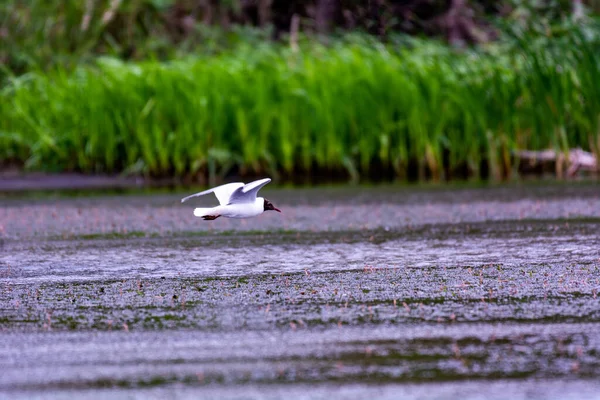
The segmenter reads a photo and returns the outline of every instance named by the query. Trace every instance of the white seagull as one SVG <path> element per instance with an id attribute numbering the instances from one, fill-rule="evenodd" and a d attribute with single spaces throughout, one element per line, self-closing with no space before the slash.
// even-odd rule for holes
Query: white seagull
<path id="1" fill-rule="evenodd" d="M 182 203 L 191 198 L 200 196 L 211 193 L 214 193 L 221 205 L 210 208 L 195 208 L 194 215 L 205 220 L 213 220 L 221 216 L 231 218 L 247 218 L 257 216 L 268 210 L 281 211 L 273 206 L 268 200 L 261 197 L 257 197 L 257 193 L 260 189 L 271 181 L 270 177 L 246 184 L 239 182 L 226 184 L 201 192 L 186 197 L 181 200 Z"/>

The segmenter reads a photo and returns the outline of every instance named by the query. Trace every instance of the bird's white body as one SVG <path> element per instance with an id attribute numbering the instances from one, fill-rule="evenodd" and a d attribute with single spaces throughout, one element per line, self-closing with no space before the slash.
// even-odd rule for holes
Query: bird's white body
<path id="1" fill-rule="evenodd" d="M 218 215 L 230 218 L 248 218 L 258 216 L 264 212 L 264 198 L 258 196 L 253 203 L 244 203 L 221 205 L 210 208 L 194 208 L 194 215 L 197 217 L 203 217 L 209 215 Z"/>
<path id="2" fill-rule="evenodd" d="M 258 216 L 267 210 L 281 211 L 273 206 L 270 202 L 261 197 L 257 197 L 257 192 L 265 185 L 271 181 L 270 177 L 246 184 L 239 182 L 226 184 L 198 193 L 188 196 L 181 200 L 183 202 L 193 197 L 201 196 L 213 192 L 219 201 L 220 205 L 212 208 L 195 208 L 194 215 L 202 218 L 206 220 L 213 220 L 221 216 L 231 218 L 246 218 Z"/>

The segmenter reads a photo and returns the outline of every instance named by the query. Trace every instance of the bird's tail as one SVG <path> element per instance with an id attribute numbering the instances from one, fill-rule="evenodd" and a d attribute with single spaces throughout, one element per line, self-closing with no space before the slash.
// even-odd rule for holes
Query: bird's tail
<path id="1" fill-rule="evenodd" d="M 195 208 L 194 211 L 194 216 L 198 217 L 202 217 L 207 215 L 211 215 L 214 214 L 214 209 L 212 208 Z"/>

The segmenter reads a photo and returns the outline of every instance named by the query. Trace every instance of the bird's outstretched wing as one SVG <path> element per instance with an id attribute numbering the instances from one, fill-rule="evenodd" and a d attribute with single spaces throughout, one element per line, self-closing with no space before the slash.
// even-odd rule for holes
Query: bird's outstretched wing
<path id="1" fill-rule="evenodd" d="M 257 192 L 264 186 L 272 180 L 270 178 L 266 178 L 260 180 L 254 181 L 236 189 L 231 193 L 228 204 L 251 203 L 255 202 L 257 196 Z"/>
<path id="2" fill-rule="evenodd" d="M 218 200 L 221 205 L 225 205 L 230 203 L 230 198 L 235 191 L 244 187 L 244 183 L 238 182 L 226 184 L 191 195 L 186 197 L 181 200 L 182 203 L 186 201 L 191 198 L 205 195 L 210 193 L 214 193 Z"/>

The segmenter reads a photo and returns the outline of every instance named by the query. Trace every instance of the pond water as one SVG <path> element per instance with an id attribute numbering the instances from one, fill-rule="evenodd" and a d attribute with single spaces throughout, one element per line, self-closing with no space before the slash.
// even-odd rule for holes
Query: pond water
<path id="1" fill-rule="evenodd" d="M 5 196 L 0 199 L 0 369 L 0 395 L 9 398 L 100 398 L 365 398 L 600 398 L 600 250 L 600 186 L 594 183 L 550 184 L 477 187 L 423 187 L 389 186 L 282 189 L 267 187 L 260 192 L 284 212 L 266 213 L 254 219 L 201 221 L 190 214 L 195 204 L 208 205 L 214 200 L 202 198 L 193 205 L 178 203 L 183 194 L 108 196 Z"/>

